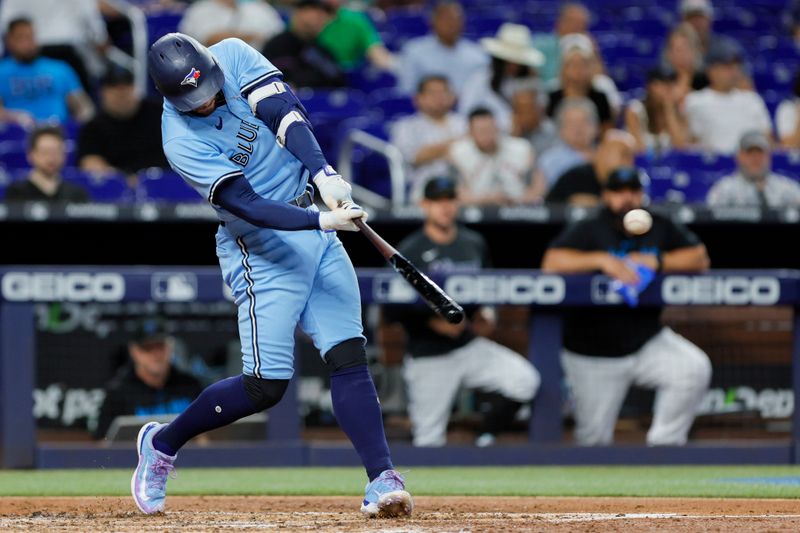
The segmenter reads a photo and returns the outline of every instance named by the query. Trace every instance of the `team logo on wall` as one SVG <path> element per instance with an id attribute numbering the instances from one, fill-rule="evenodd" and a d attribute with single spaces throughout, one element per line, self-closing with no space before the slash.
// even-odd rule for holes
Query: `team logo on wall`
<path id="1" fill-rule="evenodd" d="M 200 72 L 193 67 L 183 80 L 180 85 L 190 85 L 197 88 L 197 81 L 200 76 Z"/>

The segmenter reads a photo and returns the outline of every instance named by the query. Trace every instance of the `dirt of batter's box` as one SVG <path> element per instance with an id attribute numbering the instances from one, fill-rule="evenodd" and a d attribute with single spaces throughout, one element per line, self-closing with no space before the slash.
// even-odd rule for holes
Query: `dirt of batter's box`
<path id="1" fill-rule="evenodd" d="M 523 531 L 564 532 L 721 532 L 800 532 L 800 500 L 645 498 L 459 497 L 416 497 L 413 516 L 405 519 L 366 519 L 358 513 L 359 497 L 226 497 L 206 496 L 198 497 L 174 496 L 167 499 L 167 513 L 147 516 L 139 512 L 130 498 L 104 497 L 62 498 L 35 498 L 13 497 L 0 498 L 0 529 L 7 531 L 229 531 L 235 530 L 372 532 L 377 531 L 406 532 L 519 532 Z"/>

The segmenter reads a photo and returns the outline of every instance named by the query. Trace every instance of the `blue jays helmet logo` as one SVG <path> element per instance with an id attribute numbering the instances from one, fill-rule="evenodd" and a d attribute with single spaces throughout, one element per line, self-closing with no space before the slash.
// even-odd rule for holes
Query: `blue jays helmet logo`
<path id="1" fill-rule="evenodd" d="M 180 86 L 186 85 L 190 85 L 197 88 L 197 81 L 200 76 L 200 72 L 193 67 L 189 73 L 185 77 L 181 83 Z"/>

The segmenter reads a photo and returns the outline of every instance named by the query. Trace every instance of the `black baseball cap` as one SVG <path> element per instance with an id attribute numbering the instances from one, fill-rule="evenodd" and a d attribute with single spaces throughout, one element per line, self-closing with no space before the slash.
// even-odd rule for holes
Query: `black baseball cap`
<path id="1" fill-rule="evenodd" d="M 633 167 L 619 167 L 611 172 L 607 179 L 604 187 L 606 190 L 617 191 L 626 189 L 638 191 L 643 189 L 645 180 L 640 169 Z"/>
<path id="2" fill-rule="evenodd" d="M 151 316 L 142 318 L 136 322 L 136 326 L 130 341 L 135 344 L 146 344 L 150 343 L 163 342 L 170 336 L 164 319 L 159 317 Z"/>
<path id="3" fill-rule="evenodd" d="M 131 71 L 122 67 L 116 66 L 111 66 L 104 75 L 101 80 L 101 85 L 104 86 L 132 85 L 134 82 L 134 77 Z"/>
<path id="4" fill-rule="evenodd" d="M 311 8 L 316 8 L 324 10 L 330 12 L 332 7 L 327 3 L 322 0 L 299 0 L 293 4 L 294 9 Z"/>
<path id="5" fill-rule="evenodd" d="M 647 75 L 647 82 L 649 83 L 655 81 L 675 81 L 677 78 L 677 74 L 675 70 L 670 67 L 659 65 L 648 70 Z"/>
<path id="6" fill-rule="evenodd" d="M 452 177 L 444 176 L 431 178 L 426 184 L 424 190 L 424 197 L 429 200 L 448 199 L 455 199 L 457 196 L 457 187 L 456 182 Z"/>
<path id="7" fill-rule="evenodd" d="M 743 59 L 743 53 L 740 47 L 735 42 L 725 39 L 721 39 L 711 43 L 705 58 L 705 62 L 709 66 L 716 64 L 722 64 L 741 63 Z"/>

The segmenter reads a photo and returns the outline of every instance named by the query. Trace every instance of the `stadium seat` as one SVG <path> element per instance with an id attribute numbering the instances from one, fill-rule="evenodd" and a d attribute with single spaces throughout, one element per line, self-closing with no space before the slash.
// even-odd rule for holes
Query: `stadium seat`
<path id="1" fill-rule="evenodd" d="M 65 168 L 63 172 L 64 180 L 80 186 L 87 190 L 92 201 L 97 202 L 119 202 L 132 201 L 134 198 L 133 192 L 127 185 L 123 176 L 106 176 L 100 177 L 85 173 L 75 168 Z"/>
<path id="2" fill-rule="evenodd" d="M 398 92 L 394 89 L 383 89 L 385 90 L 376 91 L 369 95 L 367 102 L 369 108 L 381 111 L 385 120 L 389 121 L 399 117 L 415 113 L 413 101 L 409 96 Z"/>
<path id="3" fill-rule="evenodd" d="M 171 202 L 199 202 L 204 199 L 195 191 L 179 176 L 175 173 L 170 171 L 161 171 L 156 168 L 151 171 L 140 173 L 140 180 L 139 187 L 141 191 L 139 197 L 150 201 Z"/>
<path id="4" fill-rule="evenodd" d="M 397 82 L 396 78 L 393 74 L 370 67 L 367 67 L 347 73 L 348 85 L 366 93 L 369 97 L 375 91 L 396 87 Z"/>

